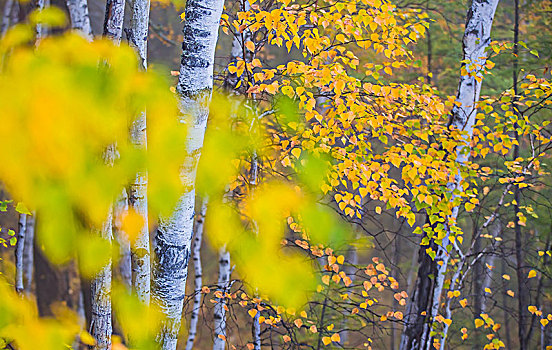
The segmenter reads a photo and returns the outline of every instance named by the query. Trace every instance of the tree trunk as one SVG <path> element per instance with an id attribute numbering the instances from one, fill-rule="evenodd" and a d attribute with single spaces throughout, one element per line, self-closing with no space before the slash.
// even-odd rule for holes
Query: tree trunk
<path id="1" fill-rule="evenodd" d="M 26 234 L 24 247 L 23 260 L 24 265 L 23 269 L 25 292 L 29 297 L 32 291 L 33 273 L 34 262 L 33 255 L 34 242 L 35 224 L 35 217 L 36 215 L 33 211 L 33 214 L 27 216 L 26 225 Z"/>
<path id="2" fill-rule="evenodd" d="M 461 75 L 456 100 L 457 104 L 453 108 L 449 125 L 457 129 L 465 131 L 469 138 L 472 134 L 476 115 L 476 104 L 480 96 L 482 74 L 477 67 L 484 67 L 487 55 L 485 51 L 490 42 L 490 35 L 495 11 L 499 0 L 489 0 L 485 1 L 473 0 L 467 15 L 466 27 L 463 40 L 463 66 L 469 74 Z M 426 254 L 425 247 L 421 247 L 419 260 L 420 266 L 416 283 L 416 287 L 407 309 L 407 318 L 401 341 L 401 350 L 412 349 L 429 349 L 432 345 L 431 329 L 433 320 L 437 315 L 449 260 L 449 254 L 446 249 L 450 242 L 449 239 L 450 229 L 446 228 L 448 232 L 440 246 L 433 241 L 430 245 L 436 253 L 434 261 Z M 464 146 L 457 149 L 456 161 L 461 164 L 466 163 L 469 155 Z M 457 173 L 453 182 L 449 184 L 450 190 L 461 190 L 462 175 Z M 456 220 L 460 208 L 454 207 L 450 219 Z M 457 195 L 453 195 L 451 200 L 455 199 Z M 425 310 L 426 316 L 422 314 Z"/>
<path id="3" fill-rule="evenodd" d="M 202 273 L 201 250 L 204 222 L 207 209 L 207 204 L 208 200 L 204 198 L 201 209 L 196 221 L 195 230 L 194 243 L 192 257 L 194 264 L 194 270 L 195 278 L 194 283 L 195 287 L 194 292 L 194 298 L 189 330 L 186 346 L 186 350 L 192 350 L 197 333 L 197 327 L 199 319 L 199 311 L 201 307 L 202 285 Z"/>
<path id="4" fill-rule="evenodd" d="M 151 277 L 151 268 L 150 259 L 151 253 L 148 220 L 148 208 L 147 193 L 148 177 L 146 171 L 142 171 L 136 174 L 134 181 L 129 187 L 129 205 L 136 212 L 141 215 L 144 220 L 144 224 L 132 246 L 132 252 L 131 256 L 132 264 L 132 283 L 134 290 L 141 301 L 148 305 L 150 301 Z M 150 4 L 150 0 L 133 0 L 131 12 L 130 27 L 127 33 L 130 45 L 134 47 L 140 59 L 141 67 L 147 71 L 147 44 L 149 20 Z M 144 110 L 134 122 L 130 130 L 131 141 L 137 148 L 144 149 L 147 147 L 146 129 L 146 113 Z"/>
<path id="5" fill-rule="evenodd" d="M 71 23 L 71 28 L 81 33 L 81 35 L 90 41 L 93 39 L 93 34 L 91 26 L 88 7 L 87 0 L 67 0 L 66 2 L 70 17 Z"/>
<path id="6" fill-rule="evenodd" d="M 17 239 L 15 249 L 15 288 L 16 292 L 21 294 L 24 290 L 24 281 L 23 277 L 24 265 L 23 259 L 24 255 L 26 228 L 27 215 L 23 213 L 19 214 L 18 230 Z"/>
<path id="7" fill-rule="evenodd" d="M 181 122 L 188 124 L 188 138 L 186 146 L 188 157 L 182 169 L 182 179 L 186 189 L 179 199 L 171 216 L 160 218 L 154 242 L 155 256 L 153 272 L 153 297 L 166 317 L 163 329 L 158 339 L 163 350 L 172 350 L 176 348 L 182 313 L 193 228 L 195 197 L 195 181 L 197 166 L 201 152 L 209 112 L 208 108 L 213 86 L 213 69 L 215 48 L 217 41 L 219 24 L 224 2 L 223 0 L 188 0 L 185 7 L 185 16 L 183 32 L 183 51 L 177 92 L 179 96 L 179 108 L 182 115 Z"/>
<path id="8" fill-rule="evenodd" d="M 230 264 L 230 253 L 226 251 L 225 247 L 221 247 L 219 251 L 219 264 L 218 289 L 222 294 L 222 298 L 216 298 L 216 303 L 214 307 L 214 341 L 213 350 L 224 350 L 226 342 L 226 302 L 225 295 L 229 288 L 230 284 L 231 267 Z"/>
<path id="9" fill-rule="evenodd" d="M 106 4 L 105 17 L 103 29 L 103 35 L 107 37 L 113 41 L 117 44 L 119 44 L 122 37 L 124 17 L 125 0 L 107 0 Z"/>
<path id="10" fill-rule="evenodd" d="M 98 350 L 111 349 L 112 321 L 111 298 L 111 289 L 112 279 L 111 260 L 96 276 L 91 285 L 91 328 L 90 333 L 96 340 L 96 344 L 93 348 Z M 110 212 L 106 221 L 103 226 L 100 234 L 102 238 L 108 241 L 112 241 L 112 213 Z"/>
<path id="11" fill-rule="evenodd" d="M 128 237 L 122 230 L 121 218 L 128 209 L 128 198 L 125 190 L 124 189 L 114 205 L 113 226 L 113 235 L 118 244 L 118 251 L 115 252 L 118 263 L 118 273 L 124 285 L 130 290 L 132 285 L 131 261 L 130 244 Z"/>
<path id="12" fill-rule="evenodd" d="M 0 32 L 1 37 L 3 37 L 9 28 L 13 23 L 10 23 L 12 18 L 12 13 L 19 2 L 15 0 L 7 0 L 5 4 L 4 5 L 4 9 L 2 15 L 2 21 L 1 25 Z"/>

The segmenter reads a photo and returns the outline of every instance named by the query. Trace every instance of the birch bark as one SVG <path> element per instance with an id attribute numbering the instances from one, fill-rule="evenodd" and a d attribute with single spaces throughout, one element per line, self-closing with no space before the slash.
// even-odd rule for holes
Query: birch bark
<path id="1" fill-rule="evenodd" d="M 226 251 L 225 247 L 221 247 L 219 251 L 219 264 L 218 289 L 222 294 L 222 298 L 216 298 L 216 303 L 214 307 L 214 341 L 213 350 L 224 350 L 226 342 L 226 314 L 225 310 L 226 304 L 225 299 L 225 295 L 229 288 L 231 271 L 230 262 L 230 253 Z"/>
<path id="2" fill-rule="evenodd" d="M 15 267 L 16 271 L 15 276 L 15 289 L 17 293 L 21 293 L 24 291 L 23 268 L 23 262 L 25 241 L 26 229 L 26 221 L 27 215 L 23 213 L 19 214 L 18 228 L 17 239 L 15 249 Z"/>
<path id="3" fill-rule="evenodd" d="M 194 264 L 194 272 L 195 276 L 194 285 L 195 286 L 194 295 L 193 307 L 191 316 L 190 325 L 186 346 L 186 350 L 192 350 L 197 333 L 197 328 L 199 317 L 199 311 L 201 307 L 202 276 L 201 249 L 204 223 L 207 207 L 208 200 L 204 199 L 196 222 L 195 229 L 194 243 L 192 257 Z"/>
<path id="4" fill-rule="evenodd" d="M 130 243 L 127 235 L 123 232 L 121 218 L 128 209 L 128 197 L 126 192 L 124 189 L 114 205 L 113 226 L 113 235 L 118 244 L 118 255 L 116 260 L 119 261 L 118 266 L 120 277 L 124 285 L 130 290 L 132 285 Z"/>
<path id="5" fill-rule="evenodd" d="M 499 0 L 473 0 L 467 14 L 466 27 L 463 39 L 463 66 L 469 74 L 463 74 L 460 79 L 456 100 L 457 104 L 453 108 L 449 125 L 457 129 L 465 131 L 468 139 L 472 136 L 476 113 L 476 105 L 479 99 L 482 76 L 481 67 L 485 66 L 487 55 L 485 51 L 490 42 L 491 27 Z M 450 243 L 449 236 L 450 230 L 443 240 L 440 246 L 435 245 L 436 255 L 434 260 L 430 259 L 425 252 L 420 252 L 420 267 L 415 290 L 407 310 L 407 322 L 401 338 L 401 350 L 412 349 L 428 349 L 432 346 L 431 325 L 438 313 L 441 295 L 450 256 L 445 247 Z M 466 163 L 469 155 L 467 145 L 458 149 L 456 155 L 456 161 L 461 164 Z M 457 173 L 453 182 L 448 185 L 451 190 L 461 190 L 460 186 L 463 179 L 460 173 Z M 450 219 L 454 221 L 458 215 L 459 207 L 454 207 Z M 455 199 L 457 195 L 453 195 L 451 201 Z M 430 275 L 434 275 L 434 279 L 430 279 Z M 425 311 L 426 315 L 420 315 Z"/>
<path id="6" fill-rule="evenodd" d="M 112 320 L 111 299 L 112 269 L 112 264 L 110 260 L 97 275 L 91 284 L 91 310 L 90 333 L 96 340 L 96 344 L 93 349 L 102 350 L 111 348 L 111 337 L 113 329 Z M 124 14 L 124 0 L 107 0 L 106 5 L 104 28 L 104 35 L 118 45 L 121 39 Z M 110 242 L 113 240 L 113 208 L 110 208 L 107 218 L 102 227 L 100 234 L 102 238 Z M 104 160 L 107 165 L 112 165 L 116 157 L 116 145 L 109 145 L 104 154 Z"/>
<path id="7" fill-rule="evenodd" d="M 183 50 L 177 92 L 179 96 L 179 108 L 182 115 L 180 119 L 182 123 L 188 124 L 188 132 L 186 150 L 188 155 L 182 170 L 182 179 L 186 189 L 179 199 L 170 217 L 160 217 L 154 241 L 155 257 L 153 267 L 153 300 L 158 304 L 166 319 L 158 340 L 163 350 L 176 350 L 182 312 L 193 227 L 195 198 L 195 180 L 198 162 L 201 152 L 209 112 L 208 108 L 213 86 L 213 74 L 214 56 L 218 34 L 218 29 L 224 3 L 224 0 L 188 0 L 185 7 L 185 16 L 183 32 Z"/>
<path id="8" fill-rule="evenodd" d="M 112 279 L 111 260 L 96 276 L 94 280 L 91 284 L 91 316 L 90 333 L 96 341 L 95 350 L 104 350 L 111 349 L 112 322 L 111 301 L 111 289 Z M 106 240 L 112 241 L 112 213 L 110 210 L 108 217 L 101 230 L 101 237 Z"/>
<path id="9" fill-rule="evenodd" d="M 136 174 L 134 181 L 129 187 L 129 205 L 136 212 L 141 215 L 144 220 L 144 225 L 134 241 L 131 251 L 132 271 L 132 283 L 134 290 L 141 301 L 146 304 L 150 303 L 151 275 L 151 268 L 150 259 L 151 253 L 148 220 L 148 212 L 147 191 L 148 177 L 146 172 L 143 171 Z M 134 0 L 131 9 L 130 27 L 128 31 L 129 44 L 134 47 L 139 57 L 142 69 L 147 70 L 147 45 L 150 5 L 150 0 Z M 131 141 L 137 148 L 144 149 L 147 147 L 146 128 L 146 113 L 144 110 L 136 119 L 131 127 L 130 136 Z"/>
<path id="10" fill-rule="evenodd" d="M 0 30 L 0 35 L 3 37 L 9 28 L 11 23 L 12 11 L 13 11 L 17 1 L 15 0 L 7 0 L 4 6 L 2 17 L 2 22 Z"/>
<path id="11" fill-rule="evenodd" d="M 67 0 L 66 2 L 70 17 L 71 23 L 71 28 L 81 33 L 87 40 L 91 41 L 93 38 L 93 34 L 91 26 L 88 7 L 87 0 Z"/>
<path id="12" fill-rule="evenodd" d="M 103 29 L 103 35 L 107 37 L 119 45 L 122 37 L 124 16 L 125 0 L 107 0 L 106 3 L 105 17 Z"/>
<path id="13" fill-rule="evenodd" d="M 23 270 L 24 278 L 25 286 L 24 284 L 25 294 L 30 295 L 32 290 L 34 259 L 33 251 L 34 247 L 35 219 L 36 213 L 35 215 L 34 211 L 32 215 L 27 216 L 26 225 L 26 234 L 24 248 L 23 259 L 24 265 Z"/>

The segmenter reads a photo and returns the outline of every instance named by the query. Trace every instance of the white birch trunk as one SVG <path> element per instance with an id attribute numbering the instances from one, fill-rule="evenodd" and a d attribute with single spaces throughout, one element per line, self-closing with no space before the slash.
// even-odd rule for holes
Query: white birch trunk
<path id="1" fill-rule="evenodd" d="M 112 261 L 110 260 L 95 277 L 91 284 L 91 310 L 90 333 L 96 340 L 95 350 L 111 349 L 111 338 L 113 329 L 112 322 L 111 297 L 112 273 Z M 104 28 L 104 35 L 110 39 L 117 45 L 120 43 L 124 16 L 124 0 L 107 0 L 106 6 Z M 102 238 L 110 242 L 113 240 L 113 207 L 111 207 L 106 220 L 102 226 L 100 234 Z M 104 161 L 108 166 L 112 165 L 117 156 L 116 145 L 109 145 L 104 153 Z"/>
<path id="2" fill-rule="evenodd" d="M 189 330 L 186 346 L 186 350 L 192 350 L 195 339 L 197 335 L 197 327 L 199 319 L 199 311 L 201 307 L 202 287 L 202 274 L 201 249 L 204 223 L 207 207 L 208 200 L 204 199 L 196 222 L 195 229 L 194 244 L 192 253 L 192 257 L 194 264 L 194 272 L 195 276 L 194 285 L 194 298 Z"/>
<path id="3" fill-rule="evenodd" d="M 12 12 L 17 2 L 16 0 L 7 0 L 5 4 L 4 3 L 4 7 L 2 15 L 2 21 L 0 31 L 0 35 L 3 37 L 9 28 L 11 23 Z"/>
<path id="4" fill-rule="evenodd" d="M 36 23 L 36 45 L 38 45 L 43 38 L 47 35 L 47 28 L 44 24 L 40 23 Z M 41 11 L 50 6 L 50 0 L 36 0 L 36 9 L 40 11 Z"/>
<path id="5" fill-rule="evenodd" d="M 481 69 L 485 66 L 487 55 L 485 51 L 491 40 L 490 35 L 495 12 L 499 0 L 473 0 L 467 14 L 466 27 L 463 42 L 463 61 L 468 62 L 462 64 L 469 74 L 461 75 L 456 100 L 460 105 L 454 105 L 449 125 L 453 127 L 466 132 L 467 144 L 472 135 L 476 114 L 476 105 L 479 100 L 482 75 Z M 409 329 L 410 325 L 407 323 L 401 341 L 401 350 L 412 349 L 430 349 L 432 345 L 432 338 L 430 334 L 433 321 L 439 310 L 440 301 L 450 256 L 446 249 L 450 242 L 449 231 L 436 251 L 434 281 L 427 305 L 427 317 L 419 316 L 423 310 L 409 305 L 409 311 L 416 314 L 412 317 L 429 319 L 429 322 L 423 323 L 423 329 L 420 335 Z M 469 155 L 468 145 L 457 149 L 456 161 L 461 164 L 467 163 Z M 460 173 L 456 173 L 454 182 L 448 185 L 451 190 L 461 190 L 460 186 L 463 179 Z M 450 220 L 455 221 L 458 215 L 459 207 L 454 207 Z M 427 285 L 418 282 L 419 288 L 427 288 Z M 458 196 L 453 194 L 451 202 Z M 422 295 L 423 293 L 416 291 L 415 295 Z M 416 303 L 416 300 L 411 300 L 411 303 Z"/>
<path id="6" fill-rule="evenodd" d="M 33 277 L 34 257 L 33 253 L 34 245 L 35 223 L 35 215 L 34 211 L 32 215 L 27 215 L 26 224 L 26 229 L 24 249 L 23 264 L 24 264 L 23 268 L 25 292 L 28 296 L 31 294 L 32 288 Z"/>
<path id="7" fill-rule="evenodd" d="M 182 179 L 186 189 L 179 199 L 171 215 L 160 219 L 154 242 L 155 256 L 153 274 L 154 279 L 152 296 L 166 317 L 163 329 L 158 339 L 163 350 L 176 350 L 182 312 L 193 227 L 195 198 L 195 181 L 197 166 L 201 152 L 206 127 L 213 84 L 213 72 L 214 56 L 218 35 L 219 24 L 224 2 L 223 0 L 188 0 L 185 7 L 185 16 L 183 32 L 183 51 L 177 92 L 179 96 L 179 108 L 182 115 L 181 122 L 188 124 L 188 132 L 186 148 L 188 156 L 182 170 Z"/>
<path id="8" fill-rule="evenodd" d="M 96 276 L 91 285 L 91 318 L 90 333 L 96 341 L 96 345 L 94 346 L 94 350 L 106 350 L 111 349 L 112 323 L 111 296 L 112 273 L 111 266 L 111 260 Z M 108 217 L 103 226 L 100 233 L 101 237 L 108 241 L 112 241 L 112 213 L 110 209 Z"/>
<path id="9" fill-rule="evenodd" d="M 18 228 L 17 239 L 15 249 L 15 288 L 16 292 L 21 294 L 24 290 L 23 269 L 24 265 L 23 262 L 25 241 L 26 229 L 26 221 L 27 215 L 23 213 L 19 214 Z"/>
<path id="10" fill-rule="evenodd" d="M 93 34 L 91 26 L 88 7 L 87 0 L 67 0 L 66 2 L 70 17 L 71 23 L 71 28 L 79 32 L 85 38 L 90 41 L 93 39 Z"/>
<path id="11" fill-rule="evenodd" d="M 148 177 L 146 171 L 142 171 L 136 174 L 134 181 L 129 187 L 129 204 L 144 220 L 144 224 L 132 247 L 132 283 L 134 290 L 141 301 L 146 304 L 150 303 L 151 274 L 151 266 L 150 259 L 151 253 L 148 220 L 148 208 L 147 193 Z M 132 4 L 130 23 L 130 27 L 127 33 L 130 45 L 135 48 L 140 60 L 141 66 L 144 70 L 147 70 L 147 43 L 149 22 L 150 4 L 150 0 L 135 0 Z M 144 110 L 136 119 L 131 127 L 130 135 L 131 142 L 138 148 L 144 149 L 147 147 L 146 128 L 146 113 Z"/>
<path id="12" fill-rule="evenodd" d="M 119 45 L 122 37 L 124 17 L 125 0 L 107 0 L 106 3 L 105 17 L 103 29 L 103 35 L 107 37 Z"/>
<path id="13" fill-rule="evenodd" d="M 225 295 L 229 288 L 231 271 L 230 262 L 230 254 L 225 247 L 221 247 L 219 251 L 219 264 L 218 289 L 222 294 L 222 298 L 216 298 L 216 303 L 214 307 L 214 341 L 213 350 L 224 350 L 226 343 L 226 300 Z"/>
<path id="14" fill-rule="evenodd" d="M 120 276 L 124 285 L 131 291 L 132 280 L 131 267 L 131 262 L 130 243 L 126 234 L 122 230 L 121 218 L 128 209 L 128 197 L 126 192 L 124 189 L 114 205 L 113 226 L 113 235 L 118 244 L 119 248 L 117 260 L 119 261 L 118 266 Z"/>

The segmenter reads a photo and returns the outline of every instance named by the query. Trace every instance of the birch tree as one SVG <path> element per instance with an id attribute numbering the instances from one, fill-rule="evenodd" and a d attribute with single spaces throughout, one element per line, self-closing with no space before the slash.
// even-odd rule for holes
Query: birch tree
<path id="1" fill-rule="evenodd" d="M 112 282 L 112 267 L 111 261 L 103 267 L 91 284 L 91 316 L 90 333 L 96 341 L 94 348 L 98 350 L 111 349 L 112 323 L 111 296 L 110 297 Z M 112 213 L 110 210 L 108 217 L 101 230 L 100 234 L 103 239 L 110 241 L 112 240 Z"/>
<path id="2" fill-rule="evenodd" d="M 91 26 L 88 7 L 87 0 L 67 0 L 66 2 L 70 17 L 71 23 L 71 28 L 79 32 L 86 38 L 89 40 L 93 40 L 93 34 Z"/>
<path id="3" fill-rule="evenodd" d="M 195 228 L 194 243 L 192 257 L 194 264 L 194 278 L 195 276 L 194 285 L 194 297 L 190 324 L 186 346 L 186 350 L 192 350 L 197 333 L 197 327 L 199 319 L 199 311 L 201 307 L 202 287 L 202 274 L 201 249 L 204 225 L 204 221 L 207 209 L 207 204 L 208 200 L 204 199 L 202 203 L 201 208 L 196 221 Z"/>
<path id="4" fill-rule="evenodd" d="M 134 181 L 129 187 L 129 206 L 143 218 L 144 222 L 142 227 L 131 247 L 132 277 L 132 283 L 134 290 L 142 302 L 149 304 L 150 300 L 151 279 L 150 246 L 148 219 L 148 212 L 147 189 L 148 179 L 146 171 L 143 171 L 136 174 Z M 131 9 L 130 27 L 127 32 L 130 45 L 135 48 L 140 60 L 141 66 L 144 70 L 147 70 L 147 44 L 150 4 L 150 0 L 133 0 Z M 146 113 L 144 110 L 133 122 L 130 133 L 131 137 L 131 141 L 137 148 L 144 149 L 147 147 L 146 129 Z"/>
<path id="5" fill-rule="evenodd" d="M 15 16 L 14 15 L 15 12 L 18 12 L 19 6 L 19 2 L 15 0 L 7 0 L 4 5 L 4 7 L 2 15 L 2 20 L 0 30 L 0 36 L 3 37 L 9 28 L 10 26 L 14 24 L 12 20 Z"/>
<path id="6" fill-rule="evenodd" d="M 26 220 L 27 216 L 24 212 L 19 214 L 18 229 L 17 240 L 15 250 L 15 266 L 16 270 L 15 277 L 15 288 L 18 293 L 22 293 L 24 290 L 23 267 L 24 267 L 23 261 L 25 241 L 26 227 Z"/>
<path id="7" fill-rule="evenodd" d="M 181 115 L 180 121 L 188 125 L 188 138 L 185 147 L 188 155 L 181 174 L 186 190 L 180 197 L 171 215 L 160 218 L 154 241 L 155 258 L 153 272 L 153 298 L 160 308 L 166 319 L 158 340 L 163 350 L 172 350 L 176 348 L 182 313 L 193 228 L 195 197 L 195 179 L 198 161 L 201 153 L 209 110 L 208 109 L 213 87 L 213 69 L 215 48 L 217 41 L 219 24 L 224 4 L 223 0 L 191 0 L 186 3 L 185 10 L 181 64 L 178 84 L 176 89 L 178 96 Z"/>
<path id="8" fill-rule="evenodd" d="M 463 60 L 462 69 L 463 73 L 460 78 L 456 99 L 449 122 L 449 126 L 465 132 L 468 139 L 472 136 L 476 113 L 476 105 L 479 99 L 482 82 L 482 69 L 486 62 L 487 54 L 485 50 L 489 44 L 492 24 L 498 0 L 479 1 L 475 0 L 471 4 L 467 14 L 466 27 L 463 39 Z M 405 328 L 402 335 L 400 348 L 404 350 L 409 349 L 429 349 L 432 344 L 431 325 L 439 310 L 440 301 L 450 256 L 446 249 L 450 242 L 450 228 L 446 227 L 446 235 L 441 245 L 432 244 L 436 253 L 435 258 L 431 259 L 422 246 L 419 257 L 419 269 L 415 289 L 408 306 Z M 469 154 L 467 146 L 457 148 L 456 159 L 458 163 L 463 164 L 467 162 Z M 461 189 L 462 176 L 459 171 L 448 188 L 453 191 Z M 458 216 L 459 206 L 452 208 L 452 213 L 449 219 L 454 222 Z M 458 196 L 453 194 L 451 202 Z"/>
<path id="9" fill-rule="evenodd" d="M 90 332 L 96 341 L 95 349 L 102 350 L 111 348 L 112 323 L 111 297 L 112 271 L 112 265 L 110 260 L 96 276 L 91 285 L 91 317 Z M 124 16 L 124 0 L 107 0 L 104 25 L 104 35 L 111 39 L 115 44 L 119 44 L 121 39 Z M 111 208 L 103 225 L 100 234 L 102 238 L 110 242 L 113 238 L 112 216 L 114 211 Z M 112 165 L 116 156 L 116 152 L 115 145 L 111 145 L 105 150 L 104 159 L 107 165 Z"/>
<path id="10" fill-rule="evenodd" d="M 27 215 L 26 226 L 26 237 L 24 247 L 23 259 L 24 263 L 23 271 L 25 284 L 24 288 L 27 295 L 30 295 L 32 290 L 34 259 L 33 251 L 34 247 L 35 225 L 35 219 L 36 213 L 33 212 L 32 215 Z"/>

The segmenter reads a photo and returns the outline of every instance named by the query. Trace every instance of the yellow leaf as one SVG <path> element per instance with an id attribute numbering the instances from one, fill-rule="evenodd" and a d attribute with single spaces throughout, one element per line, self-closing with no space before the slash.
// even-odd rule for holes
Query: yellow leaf
<path id="1" fill-rule="evenodd" d="M 298 159 L 300 157 L 301 153 L 301 149 L 299 148 L 293 148 L 291 152 L 294 157 Z"/>
<path id="2" fill-rule="evenodd" d="M 82 331 L 80 334 L 80 338 L 81 342 L 87 345 L 91 345 L 92 346 L 96 344 L 96 342 L 93 336 L 89 333 L 86 331 Z"/>
<path id="3" fill-rule="evenodd" d="M 541 319 L 540 322 L 543 327 L 544 327 L 550 322 L 546 319 Z"/>
<path id="4" fill-rule="evenodd" d="M 375 207 L 375 211 L 377 214 L 381 214 L 382 211 L 381 207 L 377 206 Z"/>
<path id="5" fill-rule="evenodd" d="M 502 275 L 503 279 L 508 280 L 510 280 L 510 276 L 506 274 L 504 274 Z"/>
<path id="6" fill-rule="evenodd" d="M 331 342 L 331 338 L 329 337 L 323 337 L 322 340 L 323 344 L 326 346 L 330 344 Z"/>
<path id="7" fill-rule="evenodd" d="M 283 86 L 281 89 L 282 93 L 287 96 L 291 98 L 294 96 L 294 91 L 292 87 L 290 86 Z"/>
<path id="8" fill-rule="evenodd" d="M 514 293 L 512 290 L 509 290 L 505 293 L 508 293 L 506 294 L 513 298 L 515 294 Z"/>
<path id="9" fill-rule="evenodd" d="M 303 326 L 303 321 L 300 319 L 296 319 L 294 322 L 294 323 L 297 328 L 301 328 L 302 324 Z"/>
<path id="10" fill-rule="evenodd" d="M 334 342 L 339 342 L 340 340 L 340 335 L 338 333 L 334 333 L 331 337 L 331 340 Z"/>
<path id="11" fill-rule="evenodd" d="M 345 259 L 343 255 L 341 255 L 337 257 L 337 263 L 341 265 L 344 263 L 344 259 Z"/>
<path id="12" fill-rule="evenodd" d="M 535 270 L 530 270 L 530 272 L 528 274 L 528 278 L 534 278 L 537 274 Z"/>
<path id="13" fill-rule="evenodd" d="M 475 319 L 474 321 L 476 329 L 477 328 L 481 327 L 484 323 L 484 321 L 480 319 Z"/>
<path id="14" fill-rule="evenodd" d="M 251 309 L 248 312 L 248 313 L 252 319 L 253 318 L 256 316 L 257 312 L 257 310 L 255 309 Z"/>
<path id="15" fill-rule="evenodd" d="M 467 304 L 467 300 L 465 299 L 460 300 L 459 302 L 462 307 L 462 308 L 466 308 L 465 307 Z"/>
<path id="16" fill-rule="evenodd" d="M 528 311 L 532 313 L 533 315 L 537 310 L 536 306 L 528 306 Z"/>
<path id="17" fill-rule="evenodd" d="M 249 51 L 254 52 L 255 50 L 255 44 L 251 41 L 247 41 L 245 44 L 246 47 Z"/>

